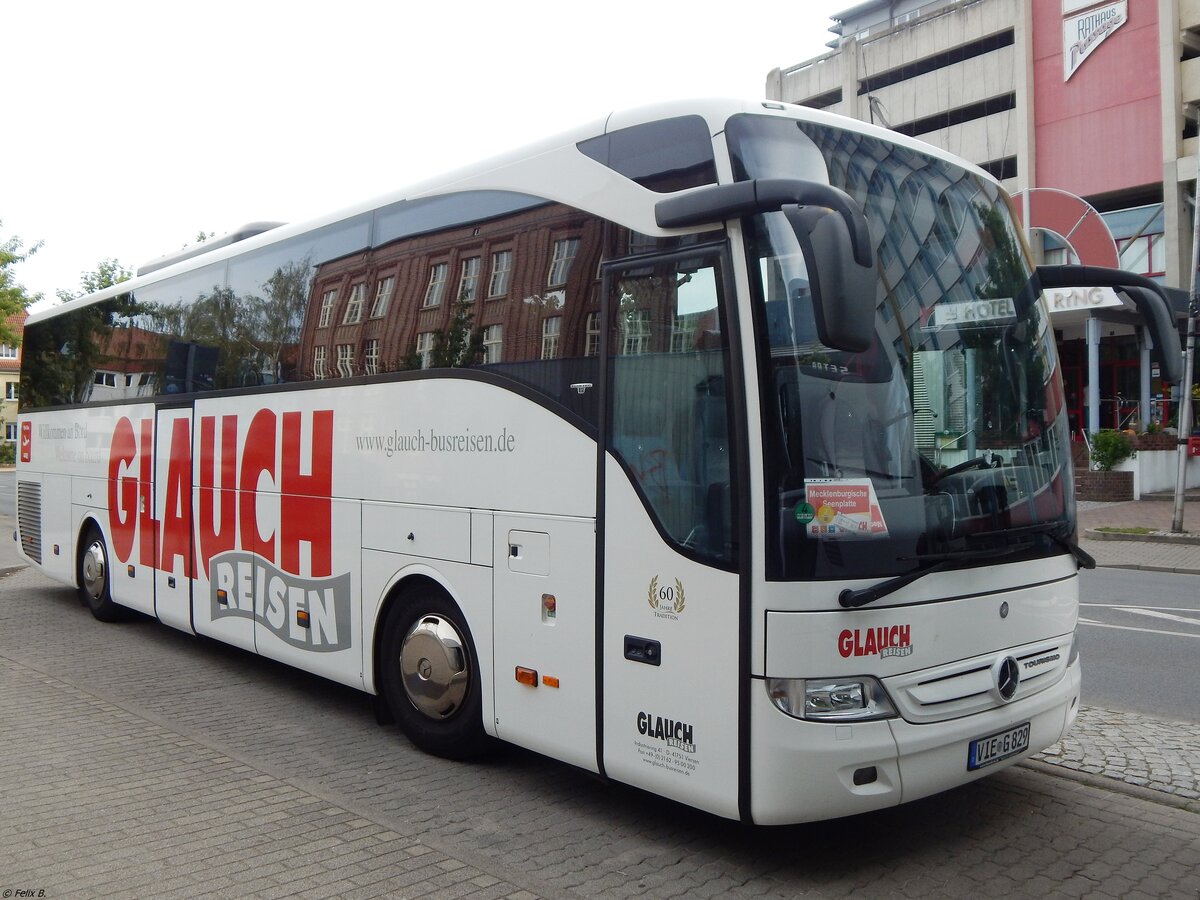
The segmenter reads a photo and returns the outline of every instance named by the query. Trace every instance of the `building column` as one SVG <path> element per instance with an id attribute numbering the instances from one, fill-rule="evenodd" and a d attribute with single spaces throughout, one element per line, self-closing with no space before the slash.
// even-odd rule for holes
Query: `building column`
<path id="1" fill-rule="evenodd" d="M 1088 373 L 1087 396 L 1087 430 L 1089 434 L 1094 434 L 1100 430 L 1100 321 L 1094 317 L 1089 317 L 1086 322 L 1086 342 Z"/>
<path id="2" fill-rule="evenodd" d="M 1153 343 L 1149 330 L 1146 326 L 1139 326 L 1137 330 L 1139 342 L 1139 401 L 1138 430 L 1140 434 L 1146 432 L 1150 421 L 1151 405 L 1151 351 Z"/>

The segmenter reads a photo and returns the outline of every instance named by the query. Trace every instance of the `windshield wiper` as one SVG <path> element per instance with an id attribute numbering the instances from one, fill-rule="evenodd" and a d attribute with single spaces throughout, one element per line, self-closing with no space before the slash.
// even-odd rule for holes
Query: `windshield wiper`
<path id="1" fill-rule="evenodd" d="M 873 586 L 857 590 L 845 589 L 839 594 L 839 604 L 844 608 L 857 608 L 876 601 L 929 574 L 943 569 L 954 561 L 994 559 L 1014 555 L 1029 549 L 1029 545 L 1015 544 L 997 548 L 955 551 L 901 558 L 934 563 L 927 568 L 886 580 Z M 1045 535 L 1073 556 L 1081 568 L 1092 569 L 1096 567 L 1096 560 L 1085 551 L 1056 532 L 1058 526 L 1052 522 L 997 531 L 974 533 L 969 538 L 990 538 L 1032 535 Z"/>
<path id="2" fill-rule="evenodd" d="M 1042 523 L 997 531 L 983 532 L 972 535 L 972 537 L 996 537 L 1034 535 L 1043 535 L 1049 538 L 1075 558 L 1079 568 L 1088 569 L 1096 569 L 1096 562 L 1094 558 L 1080 547 L 1077 543 L 1073 543 L 1058 532 L 1060 526 L 1056 523 Z"/>
<path id="3" fill-rule="evenodd" d="M 858 590 L 844 589 L 839 595 L 839 604 L 844 608 L 857 608 L 876 601 L 929 574 L 942 570 L 954 561 L 992 559 L 1012 555 L 1024 549 L 1020 547 L 1004 547 L 987 550 L 969 551 L 959 551 L 936 554 L 927 554 L 903 558 L 921 561 L 933 561 L 933 566 L 889 579 L 872 586 Z"/>

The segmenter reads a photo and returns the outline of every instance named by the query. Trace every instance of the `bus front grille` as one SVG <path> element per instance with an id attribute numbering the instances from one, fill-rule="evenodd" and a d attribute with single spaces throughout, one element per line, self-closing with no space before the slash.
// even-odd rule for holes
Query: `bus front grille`
<path id="1" fill-rule="evenodd" d="M 931 723 L 983 712 L 1032 695 L 1058 682 L 1066 672 L 1071 652 L 1072 635 L 1065 636 L 992 653 L 886 679 L 884 683 L 900 714 L 906 721 L 914 723 Z M 994 671 L 998 661 L 1010 656 L 1016 660 L 1020 678 L 1014 695 L 1007 701 L 1001 700 Z"/>
<path id="2" fill-rule="evenodd" d="M 20 481 L 17 486 L 17 505 L 18 527 L 21 548 L 27 557 L 40 565 L 42 561 L 42 516 L 41 483 Z"/>

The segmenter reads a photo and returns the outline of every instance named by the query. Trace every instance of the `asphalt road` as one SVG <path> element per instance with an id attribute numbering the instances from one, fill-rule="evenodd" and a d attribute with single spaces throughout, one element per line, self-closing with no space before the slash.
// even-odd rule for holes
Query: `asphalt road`
<path id="1" fill-rule="evenodd" d="M 1135 712 L 1166 720 L 1200 723 L 1200 665 L 1196 662 L 1200 653 L 1200 576 L 1106 568 L 1081 572 L 1081 601 L 1079 635 L 1083 665 L 1083 704 Z"/>
<path id="2" fill-rule="evenodd" d="M 15 519 L 15 497 L 16 483 L 15 470 L 0 471 L 0 516 L 7 516 Z"/>

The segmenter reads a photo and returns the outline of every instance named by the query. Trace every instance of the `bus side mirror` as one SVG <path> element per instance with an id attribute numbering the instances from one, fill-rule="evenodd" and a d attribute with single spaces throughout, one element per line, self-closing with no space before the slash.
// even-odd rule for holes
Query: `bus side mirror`
<path id="1" fill-rule="evenodd" d="M 782 208 L 802 250 L 808 274 L 818 338 L 827 348 L 851 352 L 863 352 L 870 347 L 874 338 L 874 326 L 877 278 L 870 247 L 859 240 L 857 250 L 843 216 L 825 207 L 788 204 Z M 866 264 L 861 264 L 856 256 L 865 256 Z"/>
<path id="2" fill-rule="evenodd" d="M 1080 265 L 1062 265 L 1058 266 L 1037 266 L 1036 273 L 1041 288 L 1110 287 L 1126 294 L 1137 308 L 1150 333 L 1154 346 L 1155 357 L 1160 366 L 1162 380 L 1171 384 L 1178 384 L 1184 375 L 1181 345 L 1170 302 L 1159 284 L 1144 276 L 1122 270 Z"/>

